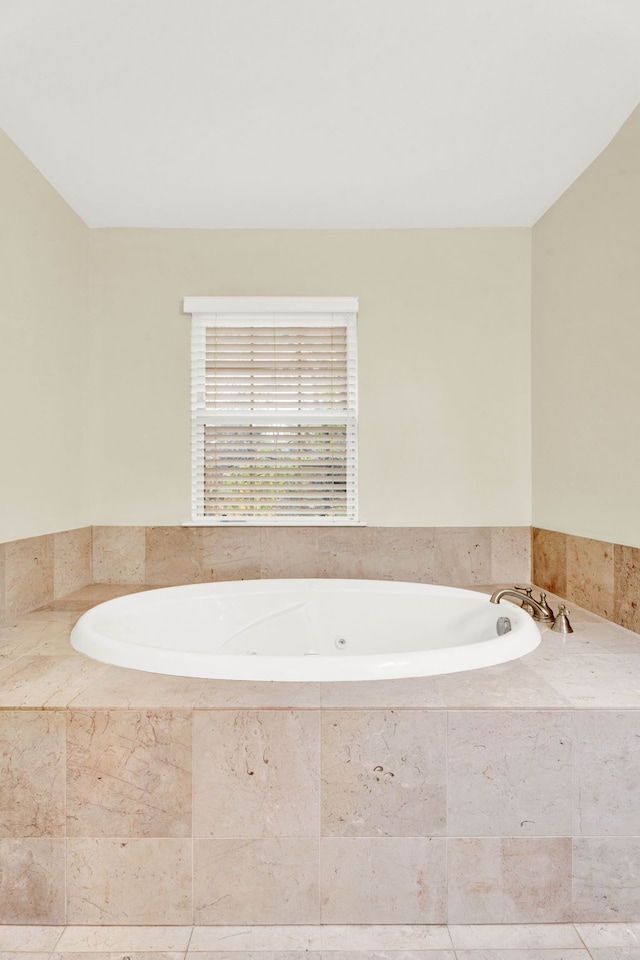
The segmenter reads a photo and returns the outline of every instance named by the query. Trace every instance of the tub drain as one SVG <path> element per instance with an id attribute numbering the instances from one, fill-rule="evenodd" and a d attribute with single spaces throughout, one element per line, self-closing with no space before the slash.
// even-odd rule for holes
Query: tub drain
<path id="1" fill-rule="evenodd" d="M 343 648 L 347 646 L 347 641 L 344 637 L 340 637 L 335 640 L 335 646 L 338 648 Z"/>

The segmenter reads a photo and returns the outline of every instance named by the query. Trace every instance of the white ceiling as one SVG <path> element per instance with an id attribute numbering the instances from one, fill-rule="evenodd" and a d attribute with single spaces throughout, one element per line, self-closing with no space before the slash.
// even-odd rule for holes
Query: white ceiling
<path id="1" fill-rule="evenodd" d="M 608 143 L 640 99 L 640 0 L 0 0 L 0 125 L 89 225 L 230 228 L 359 228 L 531 225 Z"/>

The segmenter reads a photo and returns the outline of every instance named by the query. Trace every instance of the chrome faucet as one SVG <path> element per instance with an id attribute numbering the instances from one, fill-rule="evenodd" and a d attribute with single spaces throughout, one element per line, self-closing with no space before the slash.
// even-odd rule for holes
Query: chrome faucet
<path id="1" fill-rule="evenodd" d="M 551 608 L 547 602 L 545 593 L 541 593 L 540 600 L 536 601 L 533 597 L 531 588 L 526 588 L 516 586 L 512 588 L 505 588 L 497 590 L 490 598 L 490 602 L 498 604 L 503 597 L 509 597 L 520 601 L 524 609 L 528 612 L 530 611 L 534 619 L 549 625 L 553 626 L 555 621 L 555 617 Z"/>

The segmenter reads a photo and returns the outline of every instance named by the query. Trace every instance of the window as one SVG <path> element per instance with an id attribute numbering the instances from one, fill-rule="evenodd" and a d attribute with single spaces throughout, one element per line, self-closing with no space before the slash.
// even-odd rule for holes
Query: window
<path id="1" fill-rule="evenodd" d="M 357 298 L 187 297 L 183 309 L 192 316 L 192 520 L 197 523 L 310 524 L 357 522 L 357 387 L 356 334 Z"/>

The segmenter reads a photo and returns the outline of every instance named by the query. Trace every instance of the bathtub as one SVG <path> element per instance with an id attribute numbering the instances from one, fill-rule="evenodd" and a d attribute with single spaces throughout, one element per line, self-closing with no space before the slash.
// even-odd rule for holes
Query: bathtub
<path id="1" fill-rule="evenodd" d="M 314 580 L 269 580 L 209 583 L 158 589 L 117 598 L 96 606 L 80 617 L 70 636 L 73 648 L 99 661 L 149 672 L 199 678 L 274 681 L 349 681 L 417 677 L 463 671 L 513 660 L 535 649 L 541 634 L 529 615 L 511 603 L 491 604 L 486 595 L 458 588 L 398 582 L 318 579 Z"/>

